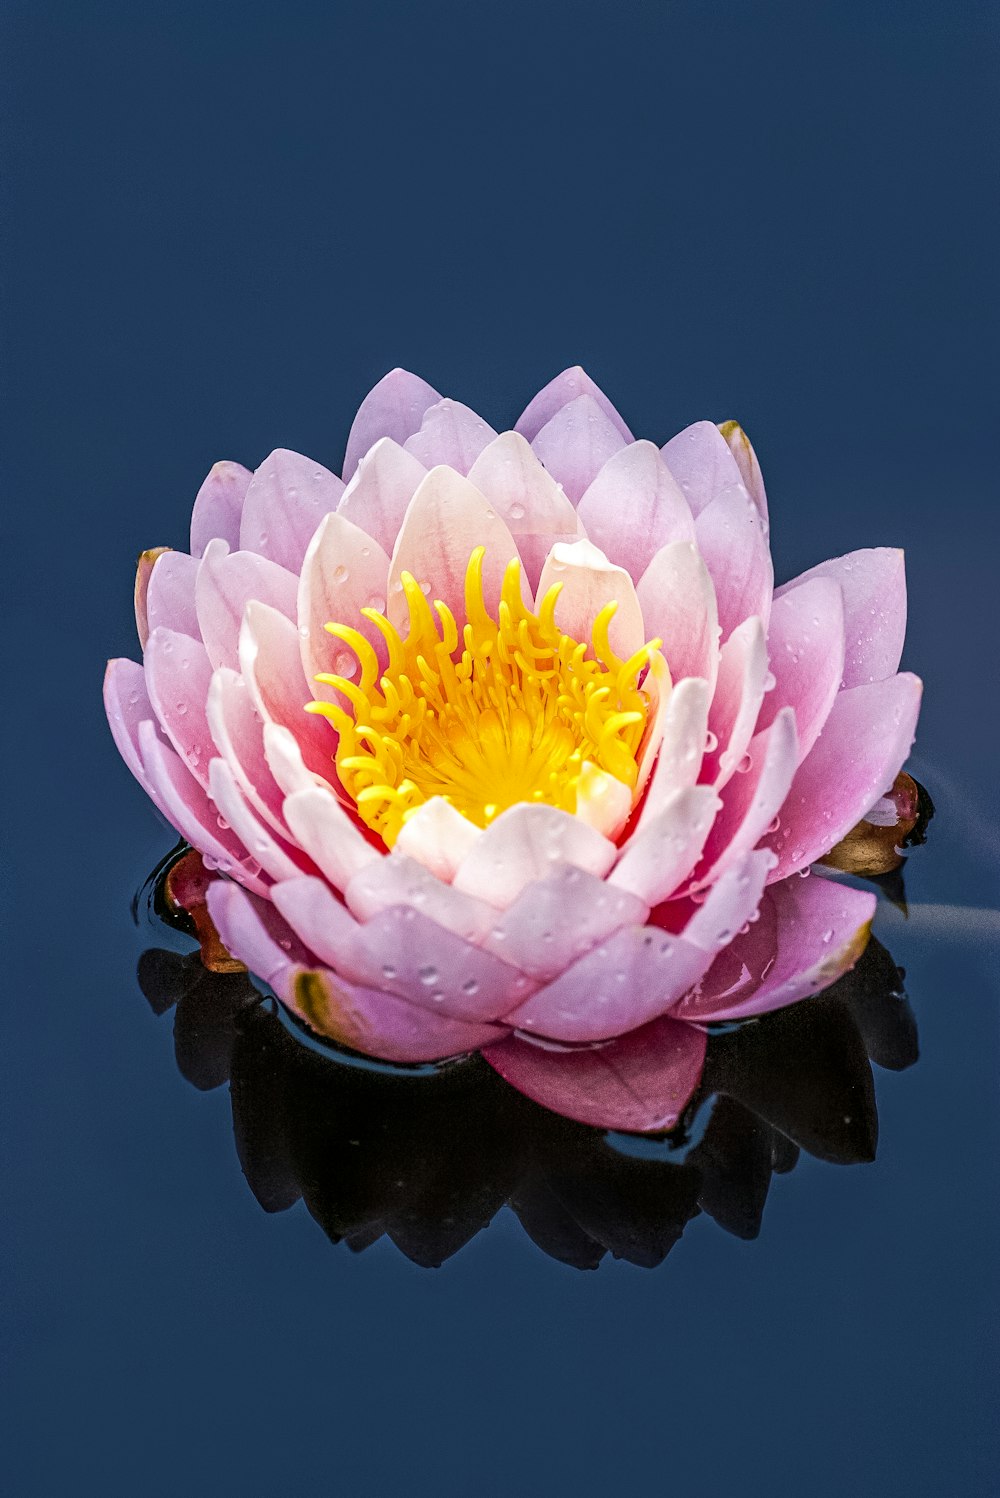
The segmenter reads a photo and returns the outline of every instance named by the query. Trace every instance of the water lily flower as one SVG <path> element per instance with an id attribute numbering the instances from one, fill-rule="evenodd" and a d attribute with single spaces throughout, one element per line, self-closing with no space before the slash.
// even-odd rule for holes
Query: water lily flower
<path id="1" fill-rule="evenodd" d="M 342 477 L 293 452 L 277 450 L 253 473 L 232 461 L 215 465 L 195 499 L 189 553 L 159 548 L 140 557 L 135 606 L 144 662 L 111 661 L 104 698 L 122 757 L 160 810 L 216 874 L 206 897 L 223 944 L 313 1030 L 353 1050 L 405 1064 L 479 1051 L 514 1086 L 557 1112 L 608 1128 L 671 1128 L 702 1073 L 706 1023 L 760 1014 L 817 992 L 854 963 L 866 942 L 875 896 L 816 876 L 801 878 L 888 794 L 914 740 L 921 683 L 898 669 L 905 624 L 904 560 L 897 549 L 864 550 L 823 563 L 775 590 L 764 488 L 754 451 L 739 425 L 696 422 L 661 447 L 634 438 L 616 409 L 580 368 L 553 379 L 506 433 L 401 369 L 386 376 L 362 403 L 351 429 Z"/>

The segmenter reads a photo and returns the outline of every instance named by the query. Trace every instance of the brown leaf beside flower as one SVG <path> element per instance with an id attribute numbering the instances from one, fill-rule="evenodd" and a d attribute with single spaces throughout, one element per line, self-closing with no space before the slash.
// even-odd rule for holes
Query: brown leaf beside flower
<path id="1" fill-rule="evenodd" d="M 923 830 L 934 810 L 929 797 L 911 776 L 901 771 L 884 800 L 895 804 L 896 820 L 885 826 L 862 819 L 819 863 L 856 876 L 873 878 L 885 875 L 899 868 L 905 860 L 904 847 L 923 841 Z"/>
<path id="2" fill-rule="evenodd" d="M 239 973 L 247 971 L 245 965 L 232 957 L 221 941 L 207 908 L 206 894 L 213 877 L 206 869 L 199 853 L 191 849 L 173 864 L 166 875 L 163 886 L 163 895 L 168 906 L 175 914 L 182 913 L 188 917 L 200 945 L 201 960 L 205 968 L 216 973 Z"/>

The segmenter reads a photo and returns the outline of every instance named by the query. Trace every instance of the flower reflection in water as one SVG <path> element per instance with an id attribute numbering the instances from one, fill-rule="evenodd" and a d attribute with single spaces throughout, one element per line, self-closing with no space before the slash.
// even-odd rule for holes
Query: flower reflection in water
<path id="1" fill-rule="evenodd" d="M 508 1204 L 530 1238 L 549 1256 L 579 1268 L 595 1267 L 607 1253 L 645 1267 L 659 1265 L 699 1211 L 739 1238 L 756 1237 L 773 1175 L 792 1170 L 801 1151 L 836 1164 L 866 1163 L 876 1156 L 877 1116 L 871 1062 L 899 1071 L 917 1060 L 916 1029 L 896 965 L 874 938 L 855 967 L 823 993 L 804 1002 L 710 1034 L 701 1082 L 672 1133 L 655 1136 L 615 1134 L 562 1118 L 511 1088 L 478 1055 L 436 1067 L 394 1068 L 308 1044 L 292 1019 L 242 973 L 206 971 L 199 954 L 153 948 L 140 958 L 139 985 L 158 1014 L 173 1008 L 177 1066 L 193 1086 L 208 1090 L 229 1081 L 237 1152 L 250 1188 L 265 1211 L 284 1211 L 301 1199 L 331 1240 L 360 1252 L 386 1235 L 412 1262 L 435 1267 L 457 1252 Z"/>

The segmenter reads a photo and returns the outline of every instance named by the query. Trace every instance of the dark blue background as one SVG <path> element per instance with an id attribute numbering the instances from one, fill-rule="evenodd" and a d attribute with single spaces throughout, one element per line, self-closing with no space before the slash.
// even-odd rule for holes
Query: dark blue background
<path id="1" fill-rule="evenodd" d="M 996 924 L 920 915 L 882 933 L 908 971 L 924 1052 L 913 1072 L 878 1077 L 883 1131 L 876 1165 L 845 1170 L 808 1161 L 774 1187 L 759 1241 L 740 1244 L 700 1218 L 657 1273 L 614 1263 L 582 1276 L 541 1257 L 506 1215 L 440 1272 L 419 1272 L 384 1242 L 357 1259 L 332 1249 L 302 1209 L 268 1219 L 246 1191 L 234 1154 L 224 1091 L 198 1096 L 176 1074 L 169 1035 L 137 993 L 128 896 L 169 842 L 115 754 L 99 705 L 104 658 L 135 652 L 129 591 L 140 547 L 183 543 L 193 492 L 216 457 L 255 463 L 280 444 L 337 465 L 355 404 L 379 375 L 401 363 L 505 426 L 542 382 L 581 361 L 642 433 L 662 440 L 691 419 L 739 417 L 754 438 L 769 483 L 779 575 L 858 545 L 907 546 L 912 618 L 905 662 L 928 682 L 916 766 L 940 803 L 931 847 L 910 862 L 913 901 L 996 907 L 996 127 L 997 43 L 987 4 L 556 3 L 26 4 L 5 7 L 7 538 L 7 914 L 5 1196 L 14 1270 L 7 1280 L 13 1494 L 288 1494 L 593 1495 L 678 1491 L 765 1496 L 987 1494 L 996 1482 L 997 1045 Z"/>

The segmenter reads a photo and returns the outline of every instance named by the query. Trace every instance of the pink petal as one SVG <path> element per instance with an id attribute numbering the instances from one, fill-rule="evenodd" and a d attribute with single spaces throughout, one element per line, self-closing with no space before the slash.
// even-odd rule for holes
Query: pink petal
<path id="1" fill-rule="evenodd" d="M 739 464 L 719 428 L 710 421 L 699 421 L 684 429 L 667 443 L 661 450 L 664 461 L 678 483 L 695 517 L 720 495 L 735 489 L 746 489 Z"/>
<path id="2" fill-rule="evenodd" d="M 763 701 L 768 668 L 768 655 L 763 624 L 755 616 L 737 627 L 720 651 L 718 677 L 709 714 L 709 732 L 715 741 L 715 747 L 706 753 L 700 776 L 701 781 L 715 784 L 719 790 L 725 785 L 743 759 L 754 732 Z"/>
<path id="3" fill-rule="evenodd" d="M 817 577 L 775 600 L 768 628 L 769 664 L 776 684 L 765 699 L 757 721 L 759 730 L 768 726 L 782 707 L 791 706 L 796 713 L 800 760 L 804 759 L 817 739 L 828 716 L 842 680 L 844 661 L 844 616 L 842 591 L 831 578 Z"/>
<path id="4" fill-rule="evenodd" d="M 611 456 L 582 497 L 577 510 L 590 540 L 635 579 L 639 579 L 657 551 L 674 541 L 694 541 L 694 524 L 687 502 L 654 443 L 640 440 Z"/>
<path id="5" fill-rule="evenodd" d="M 341 479 L 313 460 L 290 450 L 278 449 L 270 454 L 256 471 L 245 497 L 240 532 L 240 550 L 257 553 L 298 575 L 309 542 L 324 516 L 337 508 L 344 486 Z"/>
<path id="6" fill-rule="evenodd" d="M 359 408 L 348 438 L 343 471 L 345 482 L 352 477 L 359 462 L 378 440 L 387 436 L 401 445 L 419 429 L 423 413 L 441 398 L 438 392 L 417 376 L 397 368 L 382 378 L 367 395 Z"/>
<path id="7" fill-rule="evenodd" d="M 160 723 L 187 767 L 203 786 L 208 786 L 208 764 L 214 752 L 214 745 L 206 714 L 206 705 L 212 669 L 201 641 L 162 627 L 153 631 L 148 640 L 144 658 L 145 677 L 150 699 Z"/>
<path id="8" fill-rule="evenodd" d="M 612 843 L 573 815 L 540 803 L 519 803 L 500 813 L 494 821 L 482 832 L 460 864 L 453 881 L 455 887 L 502 910 L 508 908 L 526 886 L 545 877 L 558 862 L 571 865 L 602 878 L 614 861 L 616 850 Z"/>
<path id="9" fill-rule="evenodd" d="M 269 984 L 280 981 L 293 963 L 307 964 L 313 959 L 269 900 L 257 898 L 229 880 L 215 880 L 210 883 L 206 898 L 210 916 L 227 950 L 245 964 L 251 973 Z"/>
<path id="10" fill-rule="evenodd" d="M 513 432 L 505 432 L 487 445 L 477 458 L 469 473 L 470 481 L 479 489 L 509 528 L 516 542 L 530 588 L 536 590 L 544 561 L 552 545 L 559 541 L 574 541 L 584 534 L 575 510 L 563 490 L 541 465 L 525 438 Z"/>
<path id="11" fill-rule="evenodd" d="M 698 514 L 695 523 L 698 548 L 710 572 L 715 590 L 723 641 L 746 619 L 757 615 L 767 625 L 772 601 L 773 571 L 765 524 L 741 483 L 737 488 L 724 490 Z"/>
<path id="12" fill-rule="evenodd" d="M 141 648 L 145 649 L 150 629 L 147 616 L 147 602 L 148 588 L 152 572 L 157 562 L 170 548 L 158 547 L 145 550 L 138 556 L 134 587 L 134 609 L 137 634 Z"/>
<path id="13" fill-rule="evenodd" d="M 239 643 L 240 669 L 262 721 L 284 726 L 292 732 L 307 767 L 315 774 L 332 782 L 337 779 L 334 762 L 336 735 L 328 719 L 306 711 L 306 704 L 313 700 L 313 692 L 302 670 L 298 631 L 293 623 L 281 613 L 265 604 L 252 601 L 247 606 Z"/>
<path id="14" fill-rule="evenodd" d="M 768 873 L 773 867 L 773 856 L 767 849 L 756 849 L 739 854 L 729 861 L 699 904 L 694 898 L 670 903 L 677 908 L 663 907 L 656 913 L 670 912 L 675 922 L 680 922 L 680 929 L 685 941 L 713 955 L 728 945 L 744 924 L 752 922 L 760 905 Z"/>
<path id="15" fill-rule="evenodd" d="M 855 964 L 864 948 L 877 901 L 874 893 L 859 891 L 816 876 L 803 880 L 794 876 L 769 887 L 764 895 L 759 919 L 744 933 L 736 936 L 727 951 L 721 953 L 697 989 L 677 1006 L 676 1017 L 694 1021 L 735 1020 L 779 1008 L 823 989 Z"/>
<path id="16" fill-rule="evenodd" d="M 519 555 L 511 533 L 481 493 L 468 480 L 446 466 L 432 469 L 419 487 L 405 514 L 392 557 L 388 584 L 388 617 L 402 632 L 408 628 L 408 612 L 400 578 L 403 571 L 409 571 L 425 591 L 431 603 L 440 599 L 453 611 L 460 629 L 466 620 L 464 598 L 466 573 L 472 551 L 484 545 L 483 586 L 486 605 L 491 612 L 498 606 L 504 572 L 509 561 Z M 522 588 L 527 605 L 531 602 L 522 578 Z"/>
<path id="17" fill-rule="evenodd" d="M 119 658 L 108 662 L 104 682 L 104 704 L 112 735 L 122 757 L 133 775 L 164 817 L 169 820 L 169 813 L 156 788 L 146 771 L 139 746 L 139 731 L 143 722 L 151 722 L 154 733 L 159 731 L 153 707 L 149 700 L 143 666 L 130 660 Z"/>
<path id="18" fill-rule="evenodd" d="M 845 653 L 843 686 L 850 687 L 887 679 L 896 672 L 903 647 L 907 610 L 904 555 L 899 549 L 878 548 L 858 551 L 822 563 L 783 585 L 774 596 L 782 599 L 807 582 L 818 577 L 828 578 L 841 585 L 844 605 Z"/>
<path id="19" fill-rule="evenodd" d="M 227 666 L 235 669 L 239 663 L 239 636 L 246 604 L 253 599 L 272 606 L 289 619 L 296 618 L 297 577 L 273 562 L 250 552 L 227 553 L 224 541 L 212 541 L 206 549 L 196 583 L 196 600 L 199 629 L 213 667 Z"/>
<path id="20" fill-rule="evenodd" d="M 691 872 L 699 858 L 721 803 L 711 786 L 691 786 L 676 790 L 653 814 L 644 816 L 640 827 L 624 849 L 610 877 L 610 883 L 617 888 L 628 890 L 652 906 L 668 898 Z"/>
<path id="21" fill-rule="evenodd" d="M 406 451 L 415 457 L 428 469 L 441 465 L 447 465 L 463 475 L 467 474 L 481 452 L 496 435 L 492 427 L 467 406 L 445 398 L 432 406 L 424 413 L 419 431 L 407 439 L 404 445 Z"/>
<path id="22" fill-rule="evenodd" d="M 745 487 L 766 522 L 768 514 L 767 500 L 760 468 L 754 449 L 742 427 L 736 421 L 727 421 L 718 426 L 736 462 Z"/>
<path id="23" fill-rule="evenodd" d="M 288 796 L 284 804 L 284 815 L 289 828 L 296 841 L 335 888 L 344 890 L 358 872 L 368 864 L 382 861 L 382 857 L 367 840 L 331 791 L 311 786 Z"/>
<path id="24" fill-rule="evenodd" d="M 583 394 L 565 405 L 538 431 L 531 444 L 534 452 L 550 473 L 562 486 L 572 502 L 576 504 L 608 460 L 625 445 L 625 440 L 616 424 L 607 416 L 599 403 L 591 395 Z"/>
<path id="25" fill-rule="evenodd" d="M 540 600 L 554 583 L 561 585 L 554 616 L 558 628 L 578 642 L 589 642 L 596 617 L 613 600 L 618 606 L 609 626 L 609 643 L 617 655 L 627 661 L 646 641 L 643 613 L 631 578 L 622 568 L 611 564 L 601 551 L 588 540 L 580 540 L 571 544 L 559 543 L 553 547 L 544 564 L 538 586 Z"/>
<path id="26" fill-rule="evenodd" d="M 219 538 L 225 541 L 231 550 L 239 546 L 240 526 L 244 499 L 252 478 L 251 472 L 241 464 L 230 461 L 221 461 L 214 464 L 196 496 L 192 512 L 190 535 L 191 555 L 201 558 L 211 540 Z"/>
<path id="27" fill-rule="evenodd" d="M 432 797 L 408 817 L 395 841 L 394 849 L 424 865 L 438 879 L 450 883 L 462 862 L 482 837 L 483 832 L 441 797 Z"/>
<path id="28" fill-rule="evenodd" d="M 622 926 L 642 925 L 650 911 L 644 901 L 625 890 L 612 888 L 607 882 L 573 867 L 558 867 L 530 886 L 499 916 L 491 909 L 492 920 L 483 947 L 538 981 L 549 981 Z"/>
<path id="29" fill-rule="evenodd" d="M 241 790 L 258 815 L 280 836 L 287 833 L 282 813 L 284 793 L 275 780 L 265 754 L 262 723 L 242 676 L 228 668 L 221 668 L 213 674 L 207 697 L 207 719 L 215 745 L 228 764 Z"/>
<path id="30" fill-rule="evenodd" d="M 674 686 L 667 698 L 660 722 L 661 739 L 657 756 L 634 830 L 621 846 L 626 849 L 648 820 L 657 815 L 676 792 L 692 785 L 697 781 L 705 749 L 708 719 L 709 690 L 707 682 L 696 677 L 686 677 Z"/>
<path id="31" fill-rule="evenodd" d="M 838 693 L 818 741 L 799 767 L 780 813 L 780 827 L 766 842 L 780 857 L 772 878 L 775 882 L 813 862 L 843 838 L 880 796 L 891 787 L 912 746 L 923 686 L 917 677 L 904 673 L 888 679 L 854 687 Z"/>
<path id="32" fill-rule="evenodd" d="M 156 560 L 149 577 L 146 595 L 146 610 L 147 626 L 149 633 L 161 626 L 200 639 L 195 600 L 195 587 L 200 564 L 197 559 L 183 552 L 166 551 Z"/>
<path id="33" fill-rule="evenodd" d="M 718 666 L 718 615 L 714 587 L 708 571 L 695 545 L 688 542 L 674 542 L 658 551 L 638 583 L 636 590 L 647 635 L 663 640 L 662 649 L 675 684 L 687 677 L 703 678 L 714 690 Z"/>
<path id="34" fill-rule="evenodd" d="M 241 844 L 270 877 L 276 880 L 295 878 L 312 869 L 311 862 L 300 854 L 296 857 L 297 850 L 268 830 L 251 809 L 237 784 L 232 771 L 223 759 L 215 758 L 209 764 L 209 786 L 211 795 L 219 813 L 229 825 Z"/>
<path id="35" fill-rule="evenodd" d="M 390 438 L 381 438 L 361 460 L 340 501 L 338 513 L 374 539 L 387 555 L 391 553 L 407 507 L 427 471 L 424 465 Z"/>
<path id="36" fill-rule="evenodd" d="M 585 395 L 591 398 L 617 429 L 626 442 L 633 441 L 632 435 L 624 421 L 608 398 L 579 365 L 562 372 L 539 391 L 526 408 L 516 424 L 516 431 L 531 442 L 542 428 L 561 410 L 579 397 Z"/>
<path id="37" fill-rule="evenodd" d="M 299 878 L 277 885 L 271 894 L 278 909 L 305 944 L 340 977 L 372 989 L 382 989 L 421 1008 L 472 1023 L 493 1021 L 519 1003 L 531 986 L 529 979 L 501 960 L 454 935 L 408 905 L 386 909 L 361 925 L 347 912 L 322 880 Z"/>
<path id="38" fill-rule="evenodd" d="M 798 757 L 794 712 L 786 707 L 779 714 L 772 725 L 754 738 L 749 746 L 749 765 L 745 772 L 734 775 L 721 792 L 723 804 L 705 846 L 700 863 L 694 874 L 692 887 L 697 889 L 709 886 L 741 856 L 748 852 L 765 836 L 784 803 L 795 774 Z"/>
<path id="39" fill-rule="evenodd" d="M 348 625 L 366 638 L 384 668 L 388 657 L 383 634 L 359 612 L 366 607 L 384 613 L 389 557 L 369 535 L 337 512 L 326 516 L 308 546 L 299 582 L 298 597 L 299 642 L 303 671 L 314 697 L 336 702 L 341 696 L 331 685 L 314 680 L 319 673 L 334 673 L 351 678 L 358 673 L 358 658 L 351 648 L 324 629 L 329 621 Z"/>
<path id="40" fill-rule="evenodd" d="M 514 1037 L 483 1049 L 484 1058 L 510 1085 L 553 1112 L 601 1128 L 641 1132 L 673 1129 L 700 1079 L 707 1042 L 704 1032 L 665 1017 L 607 1046 L 566 1051 L 545 1049 Z"/>
<path id="41" fill-rule="evenodd" d="M 270 721 L 262 722 L 264 751 L 268 767 L 283 798 L 305 789 L 319 788 L 326 792 L 333 791 L 340 800 L 339 779 L 323 774 L 317 774 L 306 767 L 298 740 L 290 729 Z"/>
<path id="42" fill-rule="evenodd" d="M 366 922 L 388 908 L 406 906 L 417 910 L 442 927 L 471 942 L 482 943 L 497 921 L 497 913 L 495 909 L 443 882 L 420 862 L 399 852 L 397 846 L 388 856 L 368 863 L 355 874 L 343 892 L 347 906 L 359 921 Z"/>

